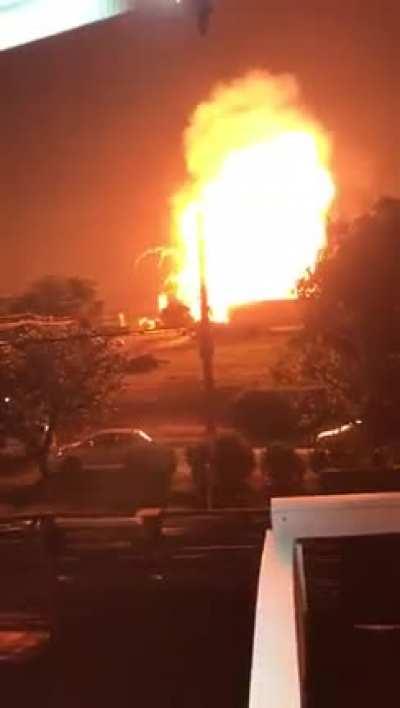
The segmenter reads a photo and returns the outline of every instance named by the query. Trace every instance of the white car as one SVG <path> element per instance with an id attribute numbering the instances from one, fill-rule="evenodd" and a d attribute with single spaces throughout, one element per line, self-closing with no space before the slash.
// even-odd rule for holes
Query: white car
<path id="1" fill-rule="evenodd" d="M 125 467 L 129 458 L 134 453 L 152 451 L 155 445 L 151 437 L 141 430 L 128 428 L 111 428 L 98 431 L 87 438 L 60 447 L 56 453 L 53 463 L 57 469 L 76 471 L 83 470 L 117 470 Z"/>

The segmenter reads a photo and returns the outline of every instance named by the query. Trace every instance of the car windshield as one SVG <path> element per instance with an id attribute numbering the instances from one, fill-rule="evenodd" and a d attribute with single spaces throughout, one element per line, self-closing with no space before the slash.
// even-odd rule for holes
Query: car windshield
<path id="1" fill-rule="evenodd" d="M 51 637 L 66 637 L 71 616 L 67 661 L 52 646 L 50 663 L 33 650 L 13 684 L 35 688 L 36 669 L 50 676 L 52 662 L 75 666 L 64 698 L 59 684 L 53 702 L 60 707 L 122 704 L 129 670 L 140 676 L 137 703 L 217 708 L 248 704 L 255 596 L 265 534 L 271 532 L 273 500 L 284 497 L 291 504 L 345 495 L 393 495 L 400 492 L 400 300 L 400 186 L 399 129 L 400 3 L 390 1 L 287 0 L 0 0 L 0 218 L 2 243 L 0 297 L 0 571 L 13 580 L 0 596 L 0 678 L 8 617 L 22 616 L 30 631 L 47 632 L 36 618 L 43 599 L 24 574 L 32 556 L 35 579 L 52 578 L 55 600 L 47 616 Z M 119 629 L 135 610 L 139 629 L 127 621 L 122 652 L 111 619 L 102 639 L 102 618 L 110 596 Z M 196 616 L 196 636 L 173 634 L 177 606 L 182 629 Z M 112 682 L 95 696 L 83 684 L 92 686 L 96 672 L 105 682 L 110 660 Z M 85 641 L 80 641 L 78 606 L 90 614 Z M 221 656 L 235 678 L 220 680 Z M 204 633 L 209 623 L 219 628 L 207 642 Z M 161 656 L 182 657 L 164 669 Z M 154 676 L 145 671 L 156 651 Z M 155 697 L 157 681 L 163 682 L 162 700 Z M 124 655 L 119 664 L 105 645 Z M 163 612 L 150 607 L 163 596 Z"/>

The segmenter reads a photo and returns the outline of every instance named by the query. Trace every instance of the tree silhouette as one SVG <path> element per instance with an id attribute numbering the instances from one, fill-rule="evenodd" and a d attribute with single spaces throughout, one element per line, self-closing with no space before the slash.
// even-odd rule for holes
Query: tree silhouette
<path id="1" fill-rule="evenodd" d="M 186 305 L 176 298 L 171 297 L 167 305 L 160 313 L 161 320 L 163 325 L 168 328 L 183 328 L 193 326 L 193 319 L 191 315 L 190 310 Z"/>
<path id="2" fill-rule="evenodd" d="M 34 282 L 26 292 L 14 299 L 8 310 L 14 313 L 30 313 L 39 315 L 60 317 L 64 316 L 90 320 L 98 318 L 102 310 L 102 304 L 98 297 L 96 284 L 88 279 L 76 277 L 60 277 L 48 275 Z"/>
<path id="3" fill-rule="evenodd" d="M 400 401 L 400 200 L 386 198 L 380 200 L 373 209 L 350 224 L 331 225 L 328 245 L 314 272 L 308 274 L 299 284 L 299 296 L 307 300 L 305 329 L 290 346 L 290 351 L 275 373 L 282 380 L 316 382 L 322 383 L 329 393 L 332 416 L 361 417 L 367 425 L 371 439 L 377 442 L 397 434 Z"/>
<path id="4" fill-rule="evenodd" d="M 38 423 L 47 423 L 48 431 L 43 450 L 37 450 L 44 458 L 55 432 L 76 429 L 84 423 L 98 420 L 108 409 L 110 404 L 121 388 L 126 363 L 111 339 L 91 336 L 77 336 L 80 332 L 78 325 L 65 325 L 62 336 L 57 326 L 57 337 L 53 340 L 47 329 L 32 325 L 28 330 L 19 330 L 13 340 L 1 343 L 0 370 L 0 423 L 3 430 L 11 429 L 21 437 L 29 440 Z"/>

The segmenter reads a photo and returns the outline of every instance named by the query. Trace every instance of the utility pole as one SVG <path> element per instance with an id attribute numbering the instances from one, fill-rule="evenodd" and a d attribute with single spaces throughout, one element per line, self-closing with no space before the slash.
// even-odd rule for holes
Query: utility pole
<path id="1" fill-rule="evenodd" d="M 202 364 L 204 388 L 204 401 L 205 423 L 207 443 L 207 465 L 206 469 L 207 481 L 207 507 L 212 509 L 213 483 L 213 468 L 212 461 L 216 431 L 215 408 L 215 383 L 213 361 L 214 349 L 210 319 L 210 311 L 208 297 L 206 251 L 205 245 L 203 215 L 200 207 L 198 214 L 197 225 L 199 271 L 200 305 L 200 319 L 198 329 L 199 352 Z"/>

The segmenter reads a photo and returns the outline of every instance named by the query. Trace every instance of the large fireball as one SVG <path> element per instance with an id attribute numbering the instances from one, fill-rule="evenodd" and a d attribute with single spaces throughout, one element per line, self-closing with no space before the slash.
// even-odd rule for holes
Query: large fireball
<path id="1" fill-rule="evenodd" d="M 211 315 L 214 320 L 228 320 L 230 307 L 252 301 L 295 297 L 296 283 L 308 268 L 312 268 L 325 241 L 327 213 L 334 197 L 334 185 L 329 170 L 329 141 L 322 127 L 301 107 L 298 86 L 291 76 L 272 77 L 268 74 L 257 72 L 215 90 L 210 99 L 197 107 L 185 134 L 186 161 L 190 179 L 173 200 L 174 238 L 177 253 L 176 270 L 169 282 L 175 295 L 189 306 L 195 318 L 199 317 L 199 238 L 203 238 Z"/>

